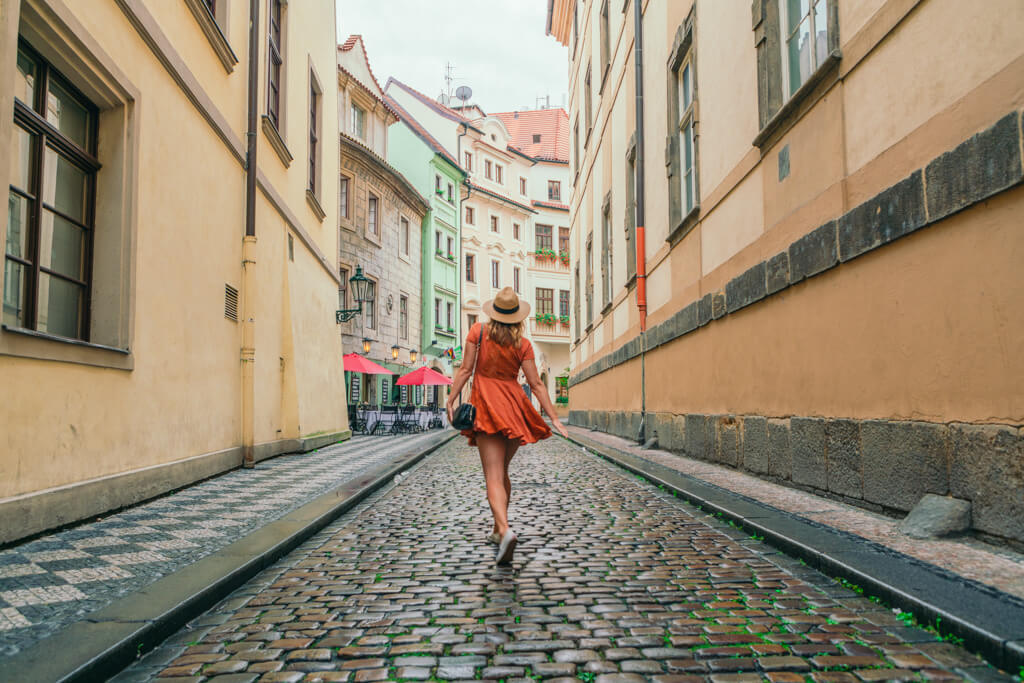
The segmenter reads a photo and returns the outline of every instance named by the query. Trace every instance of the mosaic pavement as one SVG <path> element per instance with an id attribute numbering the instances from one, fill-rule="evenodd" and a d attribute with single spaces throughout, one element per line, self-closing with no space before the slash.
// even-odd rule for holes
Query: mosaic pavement
<path id="1" fill-rule="evenodd" d="M 282 456 L 259 463 L 253 470 L 239 469 L 138 506 L 0 551 L 0 657 L 8 656 L 132 592 L 227 545 L 246 534 L 278 518 L 371 467 L 394 456 L 396 451 L 436 437 L 437 431 L 422 434 L 378 437 L 356 436 L 349 441 L 306 454 Z"/>
<path id="2" fill-rule="evenodd" d="M 512 523 L 521 539 L 512 567 L 494 567 L 494 547 L 483 542 L 490 524 L 476 452 L 457 439 L 417 466 L 398 486 L 378 493 L 259 575 L 116 678 L 115 683 L 162 681 L 258 682 L 481 680 L 527 683 L 535 680 L 684 683 L 805 683 L 925 680 L 1012 681 L 963 649 L 903 622 L 891 611 L 668 494 L 554 438 L 522 450 L 513 463 Z"/>

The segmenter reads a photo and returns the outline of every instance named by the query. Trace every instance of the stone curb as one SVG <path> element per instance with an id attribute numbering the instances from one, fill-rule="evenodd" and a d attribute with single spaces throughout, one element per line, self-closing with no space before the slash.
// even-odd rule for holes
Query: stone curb
<path id="1" fill-rule="evenodd" d="M 105 680 L 133 662 L 138 655 L 151 649 L 220 600 L 388 483 L 397 474 L 409 469 L 457 436 L 458 432 L 446 431 L 419 450 L 398 454 L 388 463 L 376 466 L 227 546 L 113 603 L 2 662 L 4 680 L 69 682 Z"/>
<path id="2" fill-rule="evenodd" d="M 737 523 L 745 530 L 764 537 L 766 542 L 830 576 L 843 578 L 864 588 L 866 594 L 877 596 L 892 605 L 911 612 L 924 623 L 941 623 L 942 631 L 963 638 L 965 647 L 982 655 L 998 667 L 1012 671 L 1024 665 L 1024 603 L 1015 597 L 908 556 L 868 540 L 811 521 L 700 480 L 667 467 L 571 433 L 569 440 L 593 454 L 679 494 L 683 499 Z"/>

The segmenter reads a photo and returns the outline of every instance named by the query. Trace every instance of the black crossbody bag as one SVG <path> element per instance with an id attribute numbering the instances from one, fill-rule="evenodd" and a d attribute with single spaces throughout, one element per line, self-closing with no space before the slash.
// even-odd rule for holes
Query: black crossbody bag
<path id="1" fill-rule="evenodd" d="M 460 389 L 460 404 L 455 411 L 452 422 L 452 426 L 459 430 L 470 430 L 474 428 L 476 413 L 476 407 L 469 402 L 462 403 L 461 400 L 462 393 Z M 479 360 L 484 332 L 483 326 L 481 324 L 476 353 L 474 360 L 474 366 L 471 378 L 475 378 L 476 365 Z"/>

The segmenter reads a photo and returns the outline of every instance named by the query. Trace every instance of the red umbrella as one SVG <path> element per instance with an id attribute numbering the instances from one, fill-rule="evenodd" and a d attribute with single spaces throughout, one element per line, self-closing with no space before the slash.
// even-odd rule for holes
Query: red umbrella
<path id="1" fill-rule="evenodd" d="M 372 374 L 393 374 L 389 370 L 362 356 L 356 353 L 348 353 L 343 356 L 344 366 L 344 370 L 350 372 Z"/>
<path id="2" fill-rule="evenodd" d="M 452 384 L 452 380 L 440 373 L 428 367 L 424 366 L 401 377 L 396 383 L 398 385 L 448 385 Z"/>

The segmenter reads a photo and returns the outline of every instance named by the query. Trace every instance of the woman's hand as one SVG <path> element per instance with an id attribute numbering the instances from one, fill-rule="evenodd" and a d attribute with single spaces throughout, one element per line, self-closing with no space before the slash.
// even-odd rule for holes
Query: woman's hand
<path id="1" fill-rule="evenodd" d="M 568 434 L 567 430 L 564 426 L 559 419 L 556 418 L 552 421 L 555 428 L 562 437 L 568 438 Z"/>
<path id="2" fill-rule="evenodd" d="M 449 400 L 446 403 L 446 411 L 449 424 L 453 423 L 454 413 L 454 407 L 453 402 Z"/>

